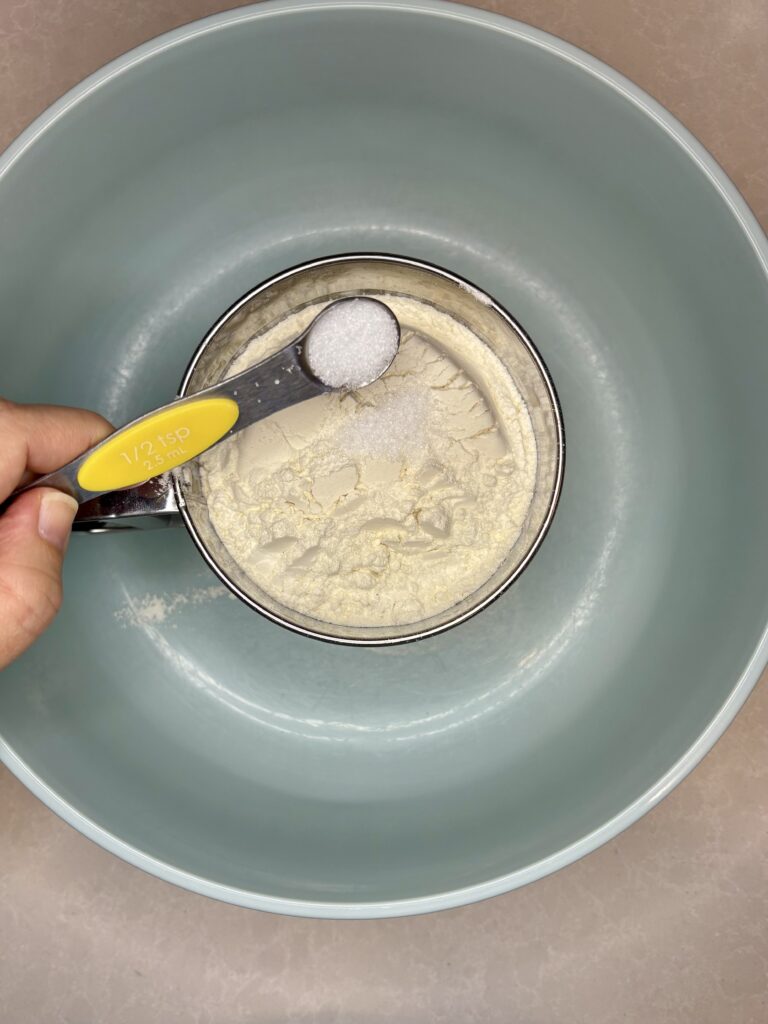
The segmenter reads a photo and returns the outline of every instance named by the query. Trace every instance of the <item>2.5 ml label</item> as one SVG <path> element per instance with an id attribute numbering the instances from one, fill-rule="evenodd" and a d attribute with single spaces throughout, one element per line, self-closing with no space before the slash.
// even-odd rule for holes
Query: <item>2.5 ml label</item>
<path id="1" fill-rule="evenodd" d="M 170 462 L 175 465 L 189 457 L 188 449 L 184 447 L 184 443 L 190 436 L 191 431 L 188 427 L 180 426 L 174 430 L 142 441 L 132 446 L 130 450 L 120 451 L 120 455 L 130 467 L 140 463 L 147 471 L 155 471 Z"/>

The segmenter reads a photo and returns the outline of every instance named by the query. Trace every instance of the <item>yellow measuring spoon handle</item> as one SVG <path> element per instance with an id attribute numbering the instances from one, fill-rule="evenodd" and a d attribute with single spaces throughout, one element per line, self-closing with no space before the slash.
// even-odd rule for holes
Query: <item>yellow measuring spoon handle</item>
<path id="1" fill-rule="evenodd" d="M 133 486 L 175 468 L 204 451 L 227 434 L 237 422 L 240 412 L 238 403 L 230 397 L 209 397 L 173 403 L 140 419 L 117 431 L 86 455 L 77 472 L 76 482 L 85 492 L 102 493 Z"/>
<path id="2" fill-rule="evenodd" d="M 131 488 L 174 469 L 199 455 L 235 430 L 239 430 L 299 402 L 327 393 L 333 388 L 313 373 L 303 355 L 305 340 L 318 322 L 334 306 L 349 302 L 360 303 L 362 299 L 344 298 L 329 304 L 297 338 L 265 360 L 194 395 L 164 406 L 119 429 L 101 443 L 64 466 L 15 491 L 0 507 L 0 515 L 21 491 L 34 487 L 49 486 L 65 491 L 82 503 L 106 493 Z M 398 345 L 400 329 L 394 314 L 388 311 L 397 328 Z M 368 303 L 383 304 L 368 298 Z M 378 375 L 388 367 L 381 366 Z"/>
<path id="3" fill-rule="evenodd" d="M 39 478 L 10 496 L 0 507 L 0 515 L 21 490 L 43 486 L 55 487 L 72 495 L 81 503 L 106 493 L 131 488 L 173 469 L 194 458 L 230 434 L 294 404 L 327 392 L 330 388 L 307 372 L 302 357 L 302 336 L 262 362 L 209 388 L 164 406 L 122 427 L 98 445 L 64 466 Z"/>

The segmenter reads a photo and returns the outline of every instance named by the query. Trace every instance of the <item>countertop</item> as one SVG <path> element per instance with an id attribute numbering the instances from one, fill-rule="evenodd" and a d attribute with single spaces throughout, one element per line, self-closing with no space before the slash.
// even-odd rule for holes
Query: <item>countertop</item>
<path id="1" fill-rule="evenodd" d="M 4 769 L 0 770 L 0 1023 L 7 1024 L 262 1024 L 283 1021 L 322 1024 L 468 1022 L 542 1024 L 764 1024 L 768 1019 L 768 685 L 765 675 L 733 725 L 699 767 L 660 806 L 608 845 L 558 874 L 483 904 L 419 918 L 374 922 L 329 922 L 284 918 L 218 904 L 150 877 L 98 848 L 53 815 Z M 768 4 L 761 0 L 505 0 L 483 5 L 550 31 L 610 62 L 662 102 L 700 138 L 732 177 L 765 227 L 768 222 Z M 0 148 L 61 93 L 120 52 L 174 26 L 237 4 L 198 0 L 0 0 Z"/>

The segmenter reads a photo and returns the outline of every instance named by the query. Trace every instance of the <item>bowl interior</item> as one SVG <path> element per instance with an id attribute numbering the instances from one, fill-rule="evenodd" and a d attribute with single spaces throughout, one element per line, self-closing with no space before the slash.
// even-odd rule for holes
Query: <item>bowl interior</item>
<path id="1" fill-rule="evenodd" d="M 187 464 L 177 478 L 185 521 L 205 557 L 223 581 L 255 609 L 286 626 L 313 637 L 363 645 L 381 645 L 419 639 L 439 633 L 485 607 L 520 575 L 538 548 L 555 511 L 562 479 L 564 446 L 562 423 L 554 388 L 535 349 L 518 324 L 486 296 L 444 272 L 425 264 L 391 257 L 359 255 L 318 261 L 284 274 L 239 301 L 209 332 L 195 355 L 183 383 L 181 394 L 193 394 L 231 375 L 230 365 L 250 342 L 292 314 L 320 302 L 362 295 L 412 298 L 435 307 L 454 320 L 467 325 L 486 343 L 515 383 L 530 417 L 536 448 L 536 476 L 531 504 L 516 542 L 489 578 L 477 589 L 451 607 L 435 615 L 400 626 L 357 627 L 333 625 L 285 606 L 248 576 L 221 541 L 210 518 L 205 491 L 198 463 Z M 264 358 L 274 353 L 271 349 L 263 351 Z M 477 381 L 487 388 L 492 381 Z"/>
<path id="2" fill-rule="evenodd" d="M 12 399 L 93 406 L 118 423 L 171 397 L 199 337 L 240 294 L 284 268 L 337 252 L 390 251 L 446 266 L 495 296 L 525 325 L 556 380 L 568 429 L 569 463 L 560 508 L 544 545 L 520 581 L 479 617 L 418 645 L 374 650 L 333 647 L 291 634 L 227 597 L 183 531 L 74 538 L 66 574 L 67 604 L 53 629 L 0 679 L 0 728 L 5 759 L 61 812 L 110 847 L 177 882 L 250 905 L 317 913 L 388 913 L 443 905 L 520 883 L 589 848 L 663 791 L 665 775 L 710 728 L 747 668 L 766 625 L 768 568 L 765 382 L 768 378 L 768 299 L 764 272 L 739 220 L 685 146 L 627 95 L 537 33 L 468 10 L 425 3 L 264 5 L 210 22 L 104 79 L 33 140 L 0 175 L 0 334 L 3 392 Z"/>

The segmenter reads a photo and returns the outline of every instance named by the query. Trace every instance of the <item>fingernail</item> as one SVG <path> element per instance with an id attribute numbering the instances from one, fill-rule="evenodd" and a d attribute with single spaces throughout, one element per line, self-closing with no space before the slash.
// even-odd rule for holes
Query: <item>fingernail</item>
<path id="1" fill-rule="evenodd" d="M 78 508 L 78 504 L 74 498 L 60 491 L 49 491 L 43 497 L 40 504 L 38 523 L 38 532 L 43 539 L 54 546 L 63 553 L 66 550 L 70 535 L 72 522 Z"/>

